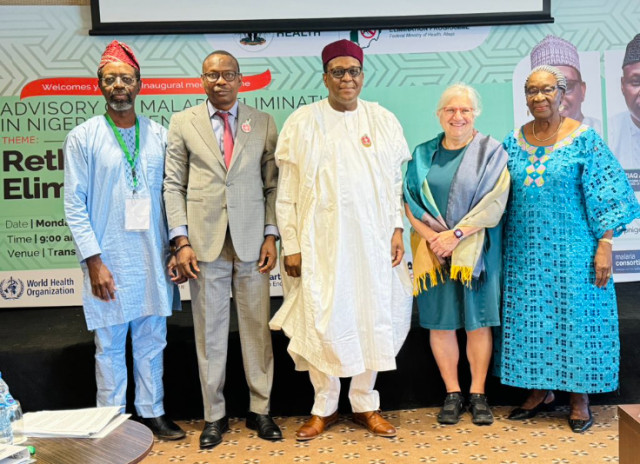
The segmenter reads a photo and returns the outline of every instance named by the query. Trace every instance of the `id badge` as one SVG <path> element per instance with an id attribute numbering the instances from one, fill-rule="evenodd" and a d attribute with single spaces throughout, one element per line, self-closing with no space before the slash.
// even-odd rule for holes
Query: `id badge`
<path id="1" fill-rule="evenodd" d="M 133 197 L 135 198 L 126 198 L 125 219 L 125 230 L 132 231 L 141 231 L 148 230 L 150 225 L 150 217 L 151 207 L 150 198 Z"/>

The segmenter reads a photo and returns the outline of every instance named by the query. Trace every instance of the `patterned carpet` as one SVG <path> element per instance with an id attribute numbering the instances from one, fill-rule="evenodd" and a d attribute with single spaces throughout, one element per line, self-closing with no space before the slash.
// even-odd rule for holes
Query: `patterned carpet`
<path id="1" fill-rule="evenodd" d="M 583 435 L 572 433 L 567 424 L 568 408 L 558 408 L 555 412 L 539 414 L 535 419 L 520 422 L 508 421 L 506 417 L 511 407 L 494 407 L 496 419 L 494 425 L 481 427 L 473 425 L 469 413 L 455 426 L 442 426 L 436 422 L 437 408 L 431 408 L 384 412 L 383 416 L 397 428 L 398 436 L 392 439 L 376 437 L 351 421 L 349 415 L 341 415 L 340 421 L 321 436 L 311 442 L 297 442 L 292 436 L 307 417 L 276 417 L 276 422 L 281 426 L 285 439 L 277 442 L 270 442 L 259 439 L 253 431 L 246 428 L 243 419 L 230 419 L 230 432 L 225 434 L 223 443 L 210 450 L 199 450 L 198 439 L 204 421 L 179 422 L 187 432 L 186 439 L 178 442 L 156 441 L 149 455 L 143 462 L 147 464 L 173 463 L 196 464 L 274 464 L 297 463 L 324 464 L 367 464 L 426 463 L 467 464 L 483 463 L 492 464 L 585 464 L 618 462 L 618 419 L 616 406 L 596 406 L 592 408 L 596 424 Z"/>

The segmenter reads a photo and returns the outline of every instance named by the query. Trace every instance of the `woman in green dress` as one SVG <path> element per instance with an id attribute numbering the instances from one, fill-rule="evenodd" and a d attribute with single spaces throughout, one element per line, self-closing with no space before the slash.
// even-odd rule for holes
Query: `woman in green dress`
<path id="1" fill-rule="evenodd" d="M 440 99 L 436 113 L 444 132 L 417 147 L 408 165 L 404 186 L 405 209 L 412 226 L 411 242 L 413 254 L 414 294 L 417 298 L 421 326 L 430 330 L 430 344 L 447 391 L 444 405 L 437 418 L 441 424 L 456 424 L 466 406 L 458 378 L 459 345 L 455 330 L 465 328 L 467 335 L 467 355 L 470 365 L 472 381 L 470 388 L 469 405 L 474 425 L 487 425 L 494 422 L 485 394 L 485 382 L 492 351 L 492 326 L 500 326 L 501 256 L 501 222 L 508 196 L 510 178 L 506 167 L 507 155 L 500 142 L 476 131 L 474 123 L 481 110 L 478 93 L 466 84 L 455 84 L 446 89 Z"/>

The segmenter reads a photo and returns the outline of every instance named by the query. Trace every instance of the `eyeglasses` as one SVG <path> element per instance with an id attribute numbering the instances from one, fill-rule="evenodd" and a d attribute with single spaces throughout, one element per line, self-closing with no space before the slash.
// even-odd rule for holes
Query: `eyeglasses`
<path id="1" fill-rule="evenodd" d="M 459 111 L 462 116 L 466 118 L 466 117 L 470 117 L 473 115 L 474 109 L 470 107 L 443 107 L 442 110 L 443 111 L 445 115 L 450 117 L 453 116 Z"/>
<path id="2" fill-rule="evenodd" d="M 125 86 L 129 87 L 133 86 L 137 83 L 138 79 L 134 76 L 127 75 L 121 76 L 116 76 L 108 75 L 110 76 L 105 76 L 101 78 L 102 84 L 107 87 L 113 86 L 118 80 Z"/>
<path id="3" fill-rule="evenodd" d="M 235 80 L 237 76 L 241 75 L 241 72 L 231 71 L 225 71 L 221 72 L 217 72 L 203 73 L 202 76 L 209 82 L 213 83 L 218 81 L 221 76 L 225 79 L 224 80 L 229 82 Z"/>
<path id="4" fill-rule="evenodd" d="M 362 72 L 362 67 L 355 67 L 346 68 L 335 68 L 327 71 L 333 78 L 338 79 L 342 79 L 345 75 L 347 73 L 353 78 L 360 76 Z"/>
<path id="5" fill-rule="evenodd" d="M 531 98 L 536 96 L 540 93 L 541 93 L 545 96 L 549 96 L 553 94 L 557 89 L 557 86 L 549 86 L 541 89 L 535 88 L 536 87 L 527 88 L 525 91 L 527 97 Z"/>

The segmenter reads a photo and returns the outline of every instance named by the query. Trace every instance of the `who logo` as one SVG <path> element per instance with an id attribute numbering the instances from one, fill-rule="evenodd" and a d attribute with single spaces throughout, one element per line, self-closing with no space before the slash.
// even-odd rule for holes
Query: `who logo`
<path id="1" fill-rule="evenodd" d="M 3 279 L 0 283 L 0 295 L 3 299 L 8 300 L 15 300 L 19 299 L 22 295 L 24 291 L 24 284 L 21 279 L 15 279 L 11 276 L 7 279 Z"/>

